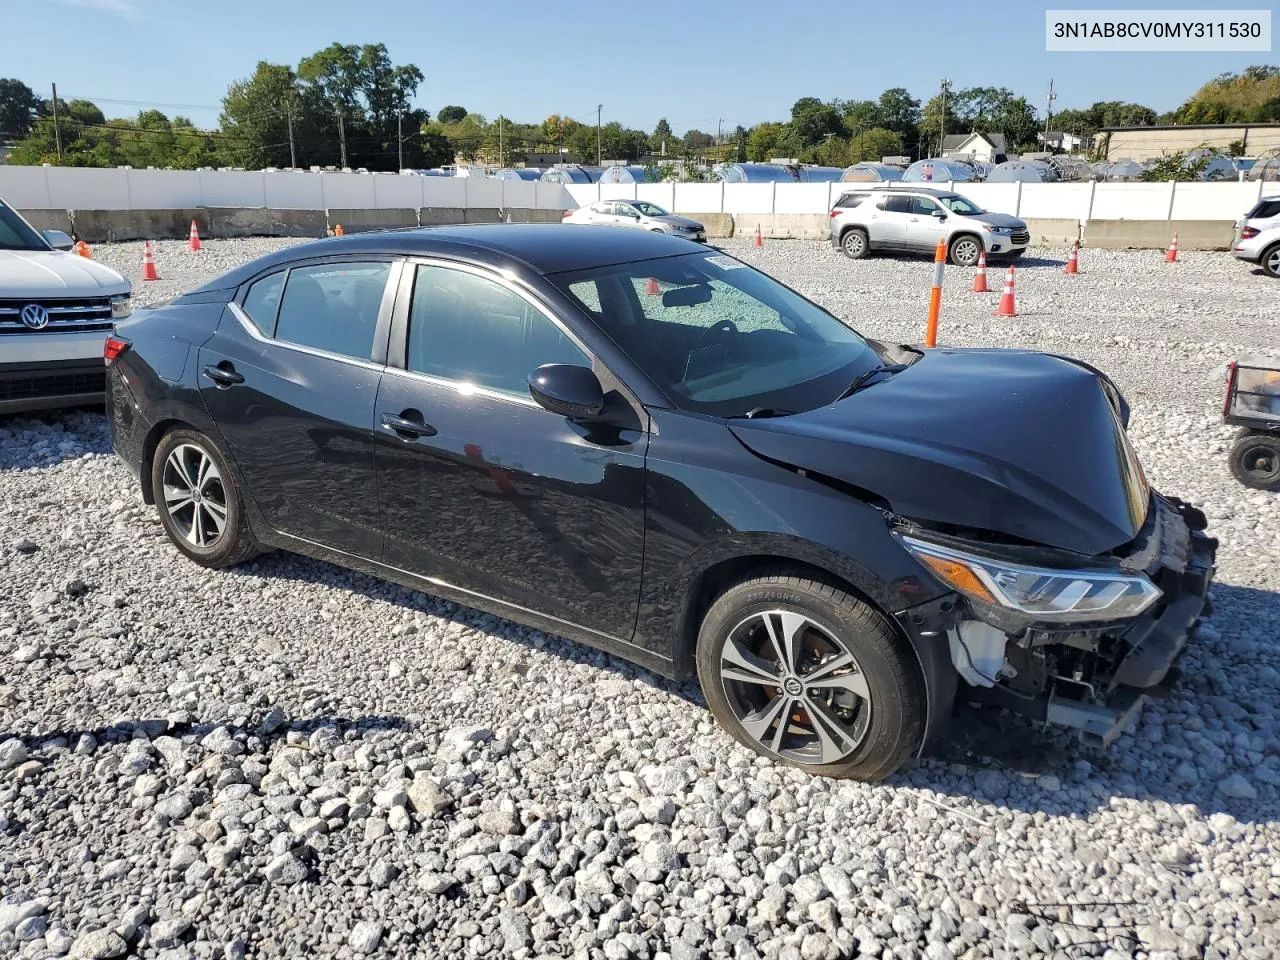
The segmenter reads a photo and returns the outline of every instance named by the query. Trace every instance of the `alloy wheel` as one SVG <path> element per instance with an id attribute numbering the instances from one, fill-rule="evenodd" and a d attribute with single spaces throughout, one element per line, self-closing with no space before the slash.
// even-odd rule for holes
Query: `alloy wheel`
<path id="1" fill-rule="evenodd" d="M 1274 276 L 1280 276 L 1280 246 L 1270 252 L 1266 259 L 1264 266 L 1267 271 Z"/>
<path id="2" fill-rule="evenodd" d="M 856 258 L 864 252 L 865 244 L 865 238 L 863 234 L 856 230 L 852 230 L 845 235 L 843 242 L 846 253 L 852 257 Z"/>
<path id="3" fill-rule="evenodd" d="M 960 239 L 953 248 L 952 255 L 955 264 L 963 266 L 970 266 L 978 262 L 980 252 L 976 241 L 969 239 Z"/>
<path id="4" fill-rule="evenodd" d="M 166 459 L 163 474 L 163 494 L 165 507 L 176 532 L 192 546 L 202 550 L 211 548 L 223 535 L 228 517 L 227 494 L 219 469 L 207 452 L 194 444 L 181 444 L 173 449 Z"/>
<path id="5" fill-rule="evenodd" d="M 720 675 L 729 704 L 742 728 L 765 751 L 789 761 L 810 764 L 837 763 L 854 752 L 868 735 L 872 705 L 867 678 L 852 653 L 837 637 L 802 613 L 784 610 L 770 610 L 742 620 L 729 634 L 721 652 Z"/>

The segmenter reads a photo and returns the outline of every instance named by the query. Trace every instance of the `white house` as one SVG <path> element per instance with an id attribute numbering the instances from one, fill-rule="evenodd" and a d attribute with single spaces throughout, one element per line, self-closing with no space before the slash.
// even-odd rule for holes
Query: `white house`
<path id="1" fill-rule="evenodd" d="M 976 133 L 948 135 L 944 137 L 942 158 L 966 159 L 992 163 L 1003 162 L 1007 157 L 1007 147 L 1004 135 L 999 133 Z"/>

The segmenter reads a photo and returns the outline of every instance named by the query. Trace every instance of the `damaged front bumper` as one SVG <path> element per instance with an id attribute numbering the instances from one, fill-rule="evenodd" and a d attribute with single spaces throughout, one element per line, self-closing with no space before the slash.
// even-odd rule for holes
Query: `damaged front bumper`
<path id="1" fill-rule="evenodd" d="M 1161 599 L 1142 615 L 1127 620 L 1078 626 L 1028 621 L 1012 624 L 1007 617 L 992 618 L 956 596 L 905 612 L 898 619 L 918 643 L 945 649 L 960 680 L 956 697 L 995 704 L 1040 722 L 1078 729 L 1083 740 L 1105 746 L 1126 730 L 1148 696 L 1164 696 L 1178 679 L 1176 665 L 1200 618 L 1211 612 L 1208 592 L 1214 573 L 1217 541 L 1205 533 L 1206 522 L 1202 511 L 1174 499 L 1154 495 L 1146 524 L 1118 565 L 1127 573 L 1142 573 L 1161 589 Z M 939 727 L 938 703 L 932 713 L 931 734 Z"/>

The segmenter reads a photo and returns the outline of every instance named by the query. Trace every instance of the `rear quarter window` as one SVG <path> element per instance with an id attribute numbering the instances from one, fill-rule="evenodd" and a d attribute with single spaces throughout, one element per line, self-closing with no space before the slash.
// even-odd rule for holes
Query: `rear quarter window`
<path id="1" fill-rule="evenodd" d="M 283 270 L 256 281 L 249 287 L 242 304 L 242 310 L 265 337 L 273 337 L 278 305 L 285 275 Z"/>
<path id="2" fill-rule="evenodd" d="M 839 198 L 835 206 L 840 209 L 852 209 L 857 207 L 868 198 L 868 194 L 846 194 Z"/>

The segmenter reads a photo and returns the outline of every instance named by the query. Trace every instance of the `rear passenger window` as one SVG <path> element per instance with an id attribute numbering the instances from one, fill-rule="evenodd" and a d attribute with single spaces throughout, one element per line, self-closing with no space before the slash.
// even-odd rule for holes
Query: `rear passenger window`
<path id="1" fill-rule="evenodd" d="M 846 194 L 839 198 L 836 204 L 836 208 L 847 209 L 855 208 L 868 198 L 868 194 Z"/>
<path id="2" fill-rule="evenodd" d="M 269 337 L 273 336 L 277 310 L 286 272 L 280 271 L 256 281 L 249 287 L 243 303 L 242 308 L 263 335 Z"/>
<path id="3" fill-rule="evenodd" d="M 542 365 L 556 362 L 590 367 L 590 360 L 552 321 L 525 298 L 490 279 L 447 267 L 419 266 L 415 280 L 407 341 L 407 366 L 408 370 L 524 397 L 528 396 L 528 375 Z"/>
<path id="4" fill-rule="evenodd" d="M 293 269 L 289 272 L 276 326 L 276 339 L 361 360 L 371 359 L 377 319 L 390 268 L 390 263 L 341 262 Z"/>
<path id="5" fill-rule="evenodd" d="M 910 213 L 912 206 L 912 197 L 903 195 L 896 195 L 885 198 L 884 202 L 879 207 L 888 212 Z"/>

